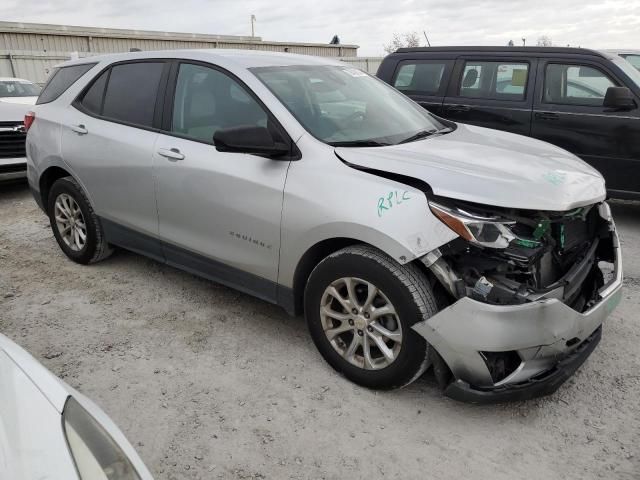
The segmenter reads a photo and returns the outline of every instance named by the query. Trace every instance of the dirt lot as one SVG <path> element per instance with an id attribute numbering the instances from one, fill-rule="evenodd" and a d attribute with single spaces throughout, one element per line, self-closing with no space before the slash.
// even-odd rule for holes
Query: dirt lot
<path id="1" fill-rule="evenodd" d="M 84 268 L 66 259 L 55 243 L 46 218 L 33 201 L 25 185 L 0 188 L 0 331 L 26 348 L 47 367 L 102 406 L 127 435 L 157 479 L 261 478 L 276 479 L 412 478 L 575 479 L 595 478 L 627 479 L 640 477 L 640 204 L 616 203 L 614 207 L 625 254 L 625 289 L 623 303 L 606 323 L 602 344 L 575 376 L 551 397 L 517 404 L 481 407 L 466 405 L 442 398 L 430 373 L 406 389 L 379 394 L 353 385 L 335 373 L 318 355 L 301 319 L 289 317 L 277 307 L 122 250 L 103 263 Z"/>

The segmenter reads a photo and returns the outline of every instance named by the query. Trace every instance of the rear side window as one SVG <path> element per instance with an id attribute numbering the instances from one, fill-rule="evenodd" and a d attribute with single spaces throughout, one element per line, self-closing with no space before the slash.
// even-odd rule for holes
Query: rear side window
<path id="1" fill-rule="evenodd" d="M 394 81 L 393 86 L 403 92 L 415 92 L 420 94 L 435 95 L 439 93 L 446 66 L 446 62 L 435 62 L 403 62 L 400 67 Z"/>
<path id="2" fill-rule="evenodd" d="M 583 65 L 550 64 L 546 66 L 544 89 L 544 103 L 589 106 L 603 106 L 605 96 L 608 88 L 616 85 L 607 75 L 598 69 Z"/>
<path id="3" fill-rule="evenodd" d="M 61 95 L 83 75 L 94 66 L 97 64 L 95 63 L 89 63 L 91 64 L 74 65 L 57 69 L 51 76 L 40 94 L 36 104 L 42 104 L 51 102 L 55 100 Z"/>
<path id="4" fill-rule="evenodd" d="M 466 61 L 459 89 L 459 97 L 480 98 L 502 100 L 524 100 L 528 79 L 529 65 L 524 63 L 492 62 L 478 61 Z"/>
<path id="5" fill-rule="evenodd" d="M 140 62 L 115 65 L 111 69 L 103 102 L 101 115 L 109 119 L 124 123 L 148 127 L 152 127 L 157 95 L 164 64 L 160 62 Z"/>
<path id="6" fill-rule="evenodd" d="M 105 89 L 110 71 L 105 71 L 97 78 L 86 92 L 80 103 L 84 109 L 93 114 L 97 115 L 101 115 Z"/>

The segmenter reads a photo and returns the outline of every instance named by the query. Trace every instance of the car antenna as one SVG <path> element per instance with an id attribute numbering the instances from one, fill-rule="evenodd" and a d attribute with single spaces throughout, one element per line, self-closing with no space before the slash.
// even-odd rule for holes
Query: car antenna
<path id="1" fill-rule="evenodd" d="M 423 30 L 423 33 L 427 42 L 427 44 L 430 48 L 431 47 L 428 37 L 425 30 Z"/>

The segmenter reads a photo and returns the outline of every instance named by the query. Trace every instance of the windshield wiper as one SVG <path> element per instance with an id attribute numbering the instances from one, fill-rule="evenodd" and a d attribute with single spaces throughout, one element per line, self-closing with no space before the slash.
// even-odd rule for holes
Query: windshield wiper
<path id="1" fill-rule="evenodd" d="M 439 130 L 422 130 L 411 136 L 397 143 L 400 144 L 407 143 L 415 141 L 432 135 L 439 132 L 437 131 Z"/>
<path id="2" fill-rule="evenodd" d="M 388 146 L 391 144 L 372 140 L 357 140 L 353 141 L 330 142 L 329 145 L 336 147 L 371 147 Z"/>

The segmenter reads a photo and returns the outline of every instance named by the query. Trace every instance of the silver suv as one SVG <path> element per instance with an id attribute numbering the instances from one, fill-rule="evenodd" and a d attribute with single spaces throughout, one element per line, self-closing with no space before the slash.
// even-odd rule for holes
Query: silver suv
<path id="1" fill-rule="evenodd" d="M 326 360 L 349 379 L 367 387 L 388 389 L 409 384 L 431 366 L 447 396 L 475 402 L 519 399 L 553 392 L 589 355 L 599 341 L 602 322 L 620 299 L 622 274 L 619 245 L 600 174 L 573 155 L 549 144 L 512 134 L 459 124 L 432 116 L 408 98 L 373 77 L 336 61 L 305 56 L 248 51 L 215 50 L 130 53 L 85 59 L 61 65 L 41 94 L 27 137 L 28 177 L 35 198 L 50 218 L 56 240 L 69 259 L 85 264 L 105 259 L 117 245 L 281 305 L 291 314 L 305 314 L 312 338 Z"/>

